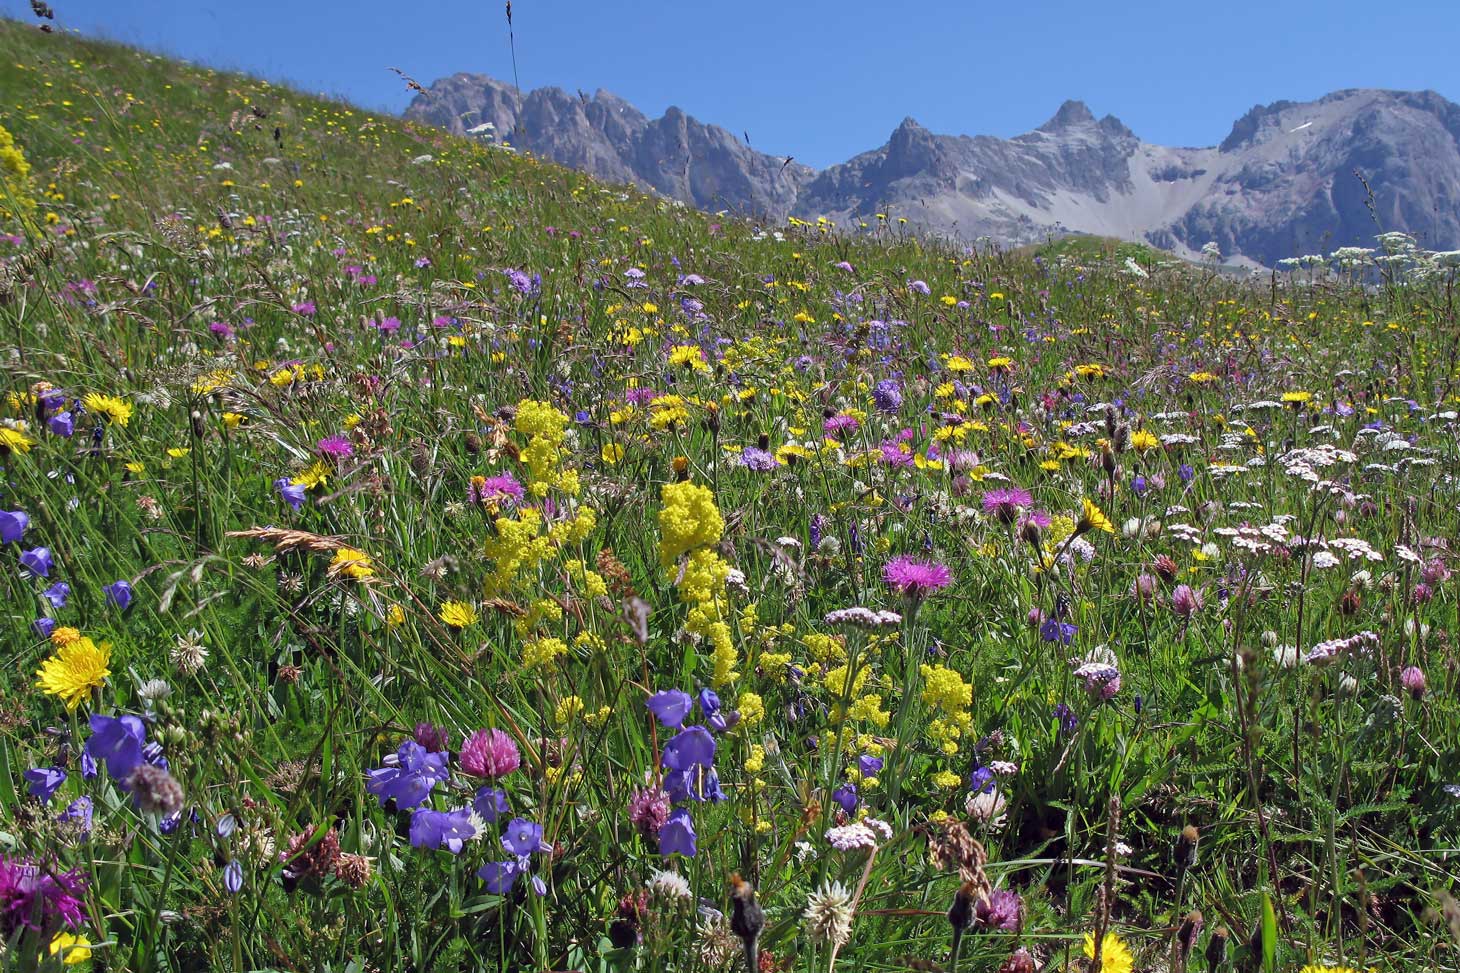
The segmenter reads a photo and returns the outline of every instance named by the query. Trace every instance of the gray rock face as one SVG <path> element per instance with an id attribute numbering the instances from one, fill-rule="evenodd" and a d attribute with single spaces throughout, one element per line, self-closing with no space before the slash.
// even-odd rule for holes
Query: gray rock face
<path id="1" fill-rule="evenodd" d="M 908 117 L 896 128 L 885 145 L 821 171 L 758 152 L 722 128 L 701 123 L 674 107 L 652 120 L 613 94 L 573 95 L 550 87 L 519 96 L 512 87 L 484 76 L 458 74 L 437 82 L 412 102 L 405 115 L 462 134 L 489 122 L 500 140 L 608 180 L 633 183 L 702 208 L 752 215 L 870 221 L 880 212 L 905 218 L 920 230 L 1014 245 L 1072 231 L 1145 241 L 1191 258 L 1213 240 L 1227 257 L 1269 266 L 1284 257 L 1370 244 L 1380 231 L 1403 230 L 1434 250 L 1460 248 L 1460 107 L 1435 93 L 1347 89 L 1308 103 L 1281 101 L 1249 110 L 1215 148 L 1172 148 L 1144 142 L 1112 115 L 1098 119 L 1081 101 L 1067 101 L 1043 126 L 1013 139 L 936 135 Z"/>
<path id="2" fill-rule="evenodd" d="M 753 150 L 725 129 L 699 122 L 674 106 L 652 121 L 617 95 L 600 90 L 591 98 L 554 88 L 535 89 L 519 98 L 513 87 L 482 75 L 457 74 L 434 83 L 425 94 L 418 94 L 405 112 L 406 117 L 428 122 L 458 134 L 482 134 L 480 127 L 490 122 L 497 140 L 609 181 L 635 184 L 711 211 L 727 210 L 744 215 L 786 215 L 813 172 L 809 167 Z"/>

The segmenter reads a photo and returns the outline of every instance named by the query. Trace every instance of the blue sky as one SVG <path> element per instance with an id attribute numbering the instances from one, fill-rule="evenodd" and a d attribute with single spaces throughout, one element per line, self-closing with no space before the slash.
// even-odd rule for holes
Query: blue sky
<path id="1" fill-rule="evenodd" d="M 1040 125 L 1067 98 L 1082 99 L 1099 115 L 1114 113 L 1147 141 L 1179 145 L 1215 145 L 1247 108 L 1279 99 L 1306 100 L 1342 87 L 1430 88 L 1460 100 L 1460 8 L 1455 0 L 1403 0 L 1392 7 L 1340 0 L 1320 4 L 1290 0 L 1190 2 L 1026 0 L 1021 3 L 962 0 L 870 3 L 857 0 L 622 0 L 517 0 L 513 7 L 520 85 L 612 90 L 655 116 L 672 103 L 704 121 L 749 134 L 754 147 L 821 167 L 882 144 L 905 115 L 940 133 L 1014 135 Z M 310 91 L 341 95 L 367 108 L 399 111 L 410 94 L 387 67 L 396 66 L 424 83 L 459 70 L 512 78 L 503 4 L 495 0 L 355 0 L 52 0 L 60 25 L 215 65 L 288 81 Z M 0 0 L 0 13 L 30 21 L 28 0 Z"/>

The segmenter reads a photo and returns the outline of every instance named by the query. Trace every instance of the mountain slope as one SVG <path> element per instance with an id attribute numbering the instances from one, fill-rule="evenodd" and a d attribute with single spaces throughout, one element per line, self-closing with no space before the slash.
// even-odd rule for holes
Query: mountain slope
<path id="1" fill-rule="evenodd" d="M 1091 233 L 1147 242 L 1192 257 L 1210 240 L 1229 257 L 1268 266 L 1285 257 L 1370 243 L 1380 229 L 1408 231 L 1432 249 L 1460 247 L 1460 107 L 1435 93 L 1347 89 L 1308 103 L 1281 101 L 1249 110 L 1217 147 L 1178 148 L 1146 143 L 1112 115 L 1097 119 L 1082 102 L 1069 101 L 1035 131 L 1010 139 L 933 134 L 910 118 L 897 127 L 885 145 L 819 172 L 754 151 L 723 129 L 699 122 L 674 107 L 653 121 L 616 96 L 600 91 L 590 99 L 548 87 L 520 97 L 511 87 L 481 75 L 459 74 L 437 82 L 414 100 L 405 114 L 463 134 L 486 124 L 514 145 L 607 179 L 636 183 L 697 206 L 770 216 L 829 217 L 839 222 L 871 220 L 875 213 L 893 211 L 921 230 L 1017 245 L 1068 232 Z"/>

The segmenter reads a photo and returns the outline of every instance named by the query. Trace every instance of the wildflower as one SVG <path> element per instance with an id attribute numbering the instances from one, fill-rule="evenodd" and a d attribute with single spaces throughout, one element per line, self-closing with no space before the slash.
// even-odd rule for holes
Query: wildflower
<path id="1" fill-rule="evenodd" d="M 93 392 L 85 395 L 82 400 L 82 404 L 88 412 L 102 416 L 110 423 L 126 428 L 135 408 L 129 403 L 116 397 Z"/>
<path id="2" fill-rule="evenodd" d="M 174 636 L 174 645 L 170 653 L 170 661 L 183 675 L 194 675 L 202 669 L 209 654 L 207 648 L 202 644 L 203 633 L 196 630 L 189 630 L 186 634 L 180 633 Z"/>
<path id="3" fill-rule="evenodd" d="M 131 585 L 125 580 L 119 580 L 103 587 L 107 602 L 120 610 L 125 611 L 130 605 L 133 599 L 133 593 Z"/>
<path id="4" fill-rule="evenodd" d="M 696 767 L 712 768 L 717 743 L 706 727 L 696 725 L 683 730 L 664 745 L 660 764 L 669 769 L 682 772 L 689 771 Z"/>
<path id="5" fill-rule="evenodd" d="M 63 965 L 70 966 L 89 962 L 92 956 L 91 943 L 87 936 L 61 932 L 52 938 L 48 947 L 48 955 L 60 957 Z"/>
<path id="6" fill-rule="evenodd" d="M 67 778 L 67 774 L 61 767 L 34 768 L 26 770 L 23 775 L 28 784 L 27 793 L 44 803 L 49 803 L 56 790 L 64 784 Z"/>
<path id="7" fill-rule="evenodd" d="M 489 506 L 511 506 L 521 501 L 524 496 L 524 488 L 515 478 L 507 473 L 490 477 L 474 478 L 472 485 L 469 489 L 469 501 Z"/>
<path id="8" fill-rule="evenodd" d="M 809 894 L 803 917 L 806 921 L 808 933 L 813 942 L 828 943 L 840 948 L 849 940 L 853 915 L 850 892 L 839 882 L 830 882 Z"/>
<path id="9" fill-rule="evenodd" d="M 35 576 L 42 577 L 48 577 L 53 565 L 53 559 L 50 550 L 45 547 L 37 547 L 21 553 L 19 560 L 20 566 Z"/>
<path id="10" fill-rule="evenodd" d="M 339 435 L 331 435 L 319 440 L 316 445 L 317 451 L 324 457 L 336 460 L 344 460 L 353 454 L 353 446 L 349 440 Z"/>
<path id="11" fill-rule="evenodd" d="M 660 854 L 666 858 L 676 853 L 693 858 L 697 852 L 697 837 L 692 819 L 687 809 L 681 807 L 671 812 L 657 834 Z"/>
<path id="12" fill-rule="evenodd" d="M 855 822 L 848 825 L 830 828 L 825 834 L 826 840 L 837 850 L 844 851 L 875 848 L 877 844 L 877 837 L 866 823 Z"/>
<path id="13" fill-rule="evenodd" d="M 522 818 L 515 818 L 500 837 L 502 847 L 515 857 L 511 860 L 485 863 L 476 873 L 486 884 L 488 891 L 494 894 L 507 894 L 515 884 L 517 878 L 531 870 L 530 855 L 540 852 L 551 852 L 551 847 L 542 842 L 543 831 L 541 825 Z M 540 877 L 534 876 L 532 882 L 535 893 L 541 896 L 546 894 L 546 885 Z"/>
<path id="14" fill-rule="evenodd" d="M 0 426 L 0 455 L 4 455 L 8 452 L 26 453 L 38 442 L 28 435 L 24 423 L 18 423 L 13 426 L 9 425 Z"/>
<path id="15" fill-rule="evenodd" d="M 1114 523 L 1092 502 L 1087 498 L 1082 501 L 1082 514 L 1076 525 L 1075 532 L 1077 536 L 1094 529 L 1109 533 L 1114 533 Z"/>
<path id="16" fill-rule="evenodd" d="M 900 386 L 895 380 L 887 379 L 878 382 L 873 389 L 873 400 L 876 408 L 885 413 L 895 413 L 899 411 L 903 403 L 903 396 Z"/>
<path id="17" fill-rule="evenodd" d="M 33 862 L 0 856 L 0 935 L 10 941 L 22 928 L 45 936 L 52 935 L 63 926 L 75 928 L 82 924 L 84 916 L 83 898 L 86 892 L 86 878 L 79 869 L 62 872 Z"/>
<path id="18" fill-rule="evenodd" d="M 628 807 L 630 824 L 646 838 L 656 837 L 666 822 L 670 812 L 670 799 L 663 789 L 654 784 L 643 789 L 635 790 L 630 798 Z"/>
<path id="19" fill-rule="evenodd" d="M 478 612 L 472 604 L 455 600 L 448 600 L 442 604 L 438 616 L 443 623 L 454 629 L 461 630 L 476 624 L 479 619 Z"/>
<path id="20" fill-rule="evenodd" d="M 183 794 L 180 786 L 165 768 L 144 762 L 137 765 L 124 781 L 124 786 L 131 791 L 138 808 L 145 813 L 153 813 L 163 816 L 173 815 L 182 809 Z"/>
<path id="21" fill-rule="evenodd" d="M 1032 505 L 1032 495 L 1027 491 L 1017 487 L 996 489 L 985 492 L 982 500 L 984 511 L 1004 524 L 1013 523 L 1022 511 Z"/>
<path id="22" fill-rule="evenodd" d="M 917 601 L 951 584 L 951 575 L 947 567 L 937 562 L 923 561 L 905 555 L 888 562 L 883 569 L 883 579 L 896 593 Z"/>
<path id="23" fill-rule="evenodd" d="M 693 700 L 689 694 L 677 689 L 658 691 L 647 699 L 645 705 L 664 726 L 674 729 L 681 728 L 693 705 Z"/>
<path id="24" fill-rule="evenodd" d="M 509 812 L 509 806 L 506 792 L 502 789 L 483 784 L 475 793 L 472 804 L 472 811 L 487 824 L 493 823 L 501 817 Z"/>
<path id="25" fill-rule="evenodd" d="M 685 481 L 665 485 L 662 490 L 662 506 L 658 517 L 661 534 L 660 553 L 661 566 L 667 568 L 675 564 L 679 557 L 695 548 L 709 546 L 718 542 L 724 529 L 724 521 L 715 503 L 713 492 L 706 487 Z"/>
<path id="26" fill-rule="evenodd" d="M 1424 697 L 1426 690 L 1426 679 L 1424 671 L 1415 666 L 1408 666 L 1400 673 L 1400 685 L 1414 700 L 1419 700 Z"/>
<path id="27" fill-rule="evenodd" d="M 460 755 L 462 770 L 469 775 L 484 778 L 496 778 L 508 775 L 520 767 L 520 755 L 515 741 L 506 733 L 499 729 L 478 729 L 463 743 Z"/>
<path id="28" fill-rule="evenodd" d="M 386 766 L 367 772 L 367 790 L 376 795 L 382 807 L 387 801 L 394 800 L 401 808 L 410 809 L 423 803 L 437 784 L 447 780 L 447 754 L 429 752 L 411 739 L 400 744 L 396 754 L 386 759 Z"/>
<path id="29" fill-rule="evenodd" d="M 0 511 L 0 543 L 8 544 L 19 542 L 29 523 L 29 517 L 24 511 Z"/>
<path id="30" fill-rule="evenodd" d="M 55 654 L 46 660 L 36 674 L 38 678 L 36 686 L 48 694 L 58 696 L 65 704 L 68 711 L 74 711 L 93 689 L 99 689 L 110 674 L 109 665 L 111 654 L 110 643 L 95 644 L 89 637 L 82 637 L 60 647 Z"/>
<path id="31" fill-rule="evenodd" d="M 83 777 L 88 763 L 92 766 L 91 776 L 95 775 L 95 767 L 98 761 L 105 766 L 109 775 L 117 781 L 125 781 L 144 760 L 145 726 L 138 717 L 129 715 L 113 717 L 93 713 L 88 720 L 91 733 L 83 752 Z"/>
<path id="32" fill-rule="evenodd" d="M 342 574 L 354 580 L 361 580 L 371 577 L 375 573 L 370 556 L 364 552 L 346 547 L 337 550 L 329 565 L 329 570 L 332 576 Z"/>
<path id="33" fill-rule="evenodd" d="M 288 477 L 281 477 L 274 480 L 273 485 L 282 499 L 290 505 L 293 510 L 297 512 L 302 507 L 306 500 L 307 490 L 303 485 L 295 483 Z"/>
<path id="34" fill-rule="evenodd" d="M 997 929 L 1018 932 L 1022 925 L 1024 909 L 1022 899 L 1017 892 L 1002 889 L 990 892 L 987 897 L 981 898 L 974 904 L 974 922 L 983 929 Z"/>
<path id="35" fill-rule="evenodd" d="M 224 887 L 231 894 L 236 894 L 242 889 L 244 877 L 242 865 L 237 859 L 233 859 L 224 867 Z"/>
<path id="36" fill-rule="evenodd" d="M 1204 600 L 1201 592 L 1185 584 L 1176 587 L 1171 594 L 1171 606 L 1173 611 L 1183 619 L 1188 619 L 1203 608 Z"/>
<path id="37" fill-rule="evenodd" d="M 1114 933 L 1107 932 L 1101 942 L 1101 962 L 1098 973 L 1133 973 L 1133 958 L 1128 946 Z M 1094 934 L 1086 933 L 1083 944 L 1083 952 L 1086 958 L 1092 960 L 1096 957 Z"/>
<path id="38" fill-rule="evenodd" d="M 412 847 L 434 849 L 445 848 L 453 854 L 460 854 L 465 842 L 477 837 L 477 830 L 472 821 L 472 808 L 463 808 L 448 812 L 440 812 L 423 807 L 415 809 L 410 819 L 409 840 Z"/>

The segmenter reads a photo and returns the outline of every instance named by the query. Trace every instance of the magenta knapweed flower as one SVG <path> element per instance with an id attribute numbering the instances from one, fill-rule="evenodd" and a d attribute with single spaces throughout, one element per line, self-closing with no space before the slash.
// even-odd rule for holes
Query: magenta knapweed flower
<path id="1" fill-rule="evenodd" d="M 62 872 L 52 867 L 0 857 L 0 934 L 8 940 L 23 927 L 48 937 L 63 926 L 74 928 L 80 925 L 84 917 L 82 900 L 86 891 L 86 877 L 77 869 Z"/>
<path id="2" fill-rule="evenodd" d="M 920 599 L 951 584 L 952 580 L 949 570 L 945 565 L 935 562 L 918 560 L 905 555 L 888 562 L 883 569 L 883 580 L 897 593 L 915 599 Z"/>
<path id="3" fill-rule="evenodd" d="M 520 755 L 516 744 L 508 734 L 498 729 L 481 729 L 470 735 L 462 745 L 460 756 L 462 771 L 472 776 L 489 778 L 502 777 L 516 770 L 520 765 Z"/>
<path id="4" fill-rule="evenodd" d="M 353 447 L 349 440 L 339 435 L 332 435 L 319 440 L 317 444 L 317 450 L 323 456 L 334 459 L 342 459 L 347 458 L 353 454 Z"/>
<path id="5" fill-rule="evenodd" d="M 844 433 L 854 433 L 859 427 L 859 422 L 855 417 L 845 414 L 838 414 L 824 420 L 823 428 L 826 435 L 833 436 Z"/>
<path id="6" fill-rule="evenodd" d="M 485 479 L 469 488 L 469 499 L 473 502 L 479 502 L 485 504 L 514 504 L 522 500 L 524 493 L 523 485 L 509 474 L 499 474 Z"/>
<path id="7" fill-rule="evenodd" d="M 1032 506 L 1033 498 L 1028 491 L 1018 487 L 992 489 L 984 493 L 982 502 L 985 513 L 993 516 L 1003 524 L 1012 524 L 1022 511 Z"/>

